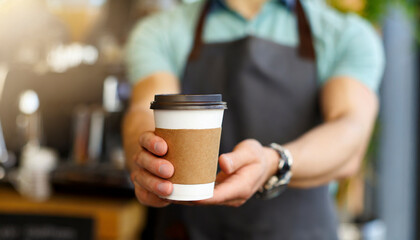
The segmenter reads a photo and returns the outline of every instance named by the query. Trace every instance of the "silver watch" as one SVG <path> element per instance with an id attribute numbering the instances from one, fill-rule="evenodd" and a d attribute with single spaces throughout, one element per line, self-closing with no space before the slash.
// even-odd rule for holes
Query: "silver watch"
<path id="1" fill-rule="evenodd" d="M 271 199 L 276 197 L 286 190 L 287 186 L 291 179 L 292 175 L 291 168 L 293 164 L 293 159 L 292 155 L 290 151 L 280 145 L 275 143 L 270 143 L 269 147 L 275 150 L 280 156 L 279 161 L 277 173 L 269 178 L 267 182 L 263 185 L 257 193 L 257 197 L 263 199 Z"/>

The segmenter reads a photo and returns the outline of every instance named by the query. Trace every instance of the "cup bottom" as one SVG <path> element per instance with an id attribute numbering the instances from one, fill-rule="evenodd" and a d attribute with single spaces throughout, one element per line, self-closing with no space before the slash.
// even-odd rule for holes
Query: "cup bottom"
<path id="1" fill-rule="evenodd" d="M 213 181 L 212 183 L 202 184 L 184 185 L 186 184 L 173 184 L 173 190 L 172 194 L 164 198 L 171 200 L 182 201 L 196 201 L 201 200 L 208 199 L 213 197 L 214 184 L 215 184 Z"/>

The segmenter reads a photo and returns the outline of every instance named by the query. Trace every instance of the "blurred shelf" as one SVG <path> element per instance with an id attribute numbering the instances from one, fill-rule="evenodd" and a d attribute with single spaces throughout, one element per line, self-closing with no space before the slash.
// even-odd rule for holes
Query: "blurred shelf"
<path id="1" fill-rule="evenodd" d="M 115 168 L 109 164 L 104 164 L 80 166 L 68 163 L 60 164 L 56 170 L 51 175 L 51 179 L 55 192 L 85 195 L 104 196 L 118 198 L 134 198 L 134 187 L 130 180 L 129 173 L 125 170 L 120 170 Z"/>

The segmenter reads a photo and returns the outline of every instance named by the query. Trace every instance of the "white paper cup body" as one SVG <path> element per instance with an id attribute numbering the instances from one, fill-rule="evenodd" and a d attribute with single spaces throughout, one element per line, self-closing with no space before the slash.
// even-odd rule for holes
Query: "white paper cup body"
<path id="1" fill-rule="evenodd" d="M 154 111 L 155 127 L 162 129 L 208 129 L 221 128 L 222 125 L 224 109 L 211 109 L 189 110 L 167 110 L 155 109 Z M 200 184 L 173 184 L 173 190 L 172 194 L 163 198 L 180 201 L 194 201 L 212 198 L 214 189 L 214 182 L 210 183 Z"/>

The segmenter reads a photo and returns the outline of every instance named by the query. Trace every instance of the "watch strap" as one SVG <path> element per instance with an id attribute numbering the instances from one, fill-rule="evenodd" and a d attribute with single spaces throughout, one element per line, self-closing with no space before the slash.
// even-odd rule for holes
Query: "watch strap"
<path id="1" fill-rule="evenodd" d="M 293 158 L 291 154 L 287 149 L 276 143 L 273 143 L 268 146 L 273 149 L 278 153 L 280 157 L 279 159 L 278 170 L 275 175 L 271 176 L 267 181 L 260 189 L 257 193 L 257 197 L 263 199 L 271 199 L 276 197 L 286 190 L 287 186 L 291 179 L 292 175 L 291 169 L 293 162 Z"/>

